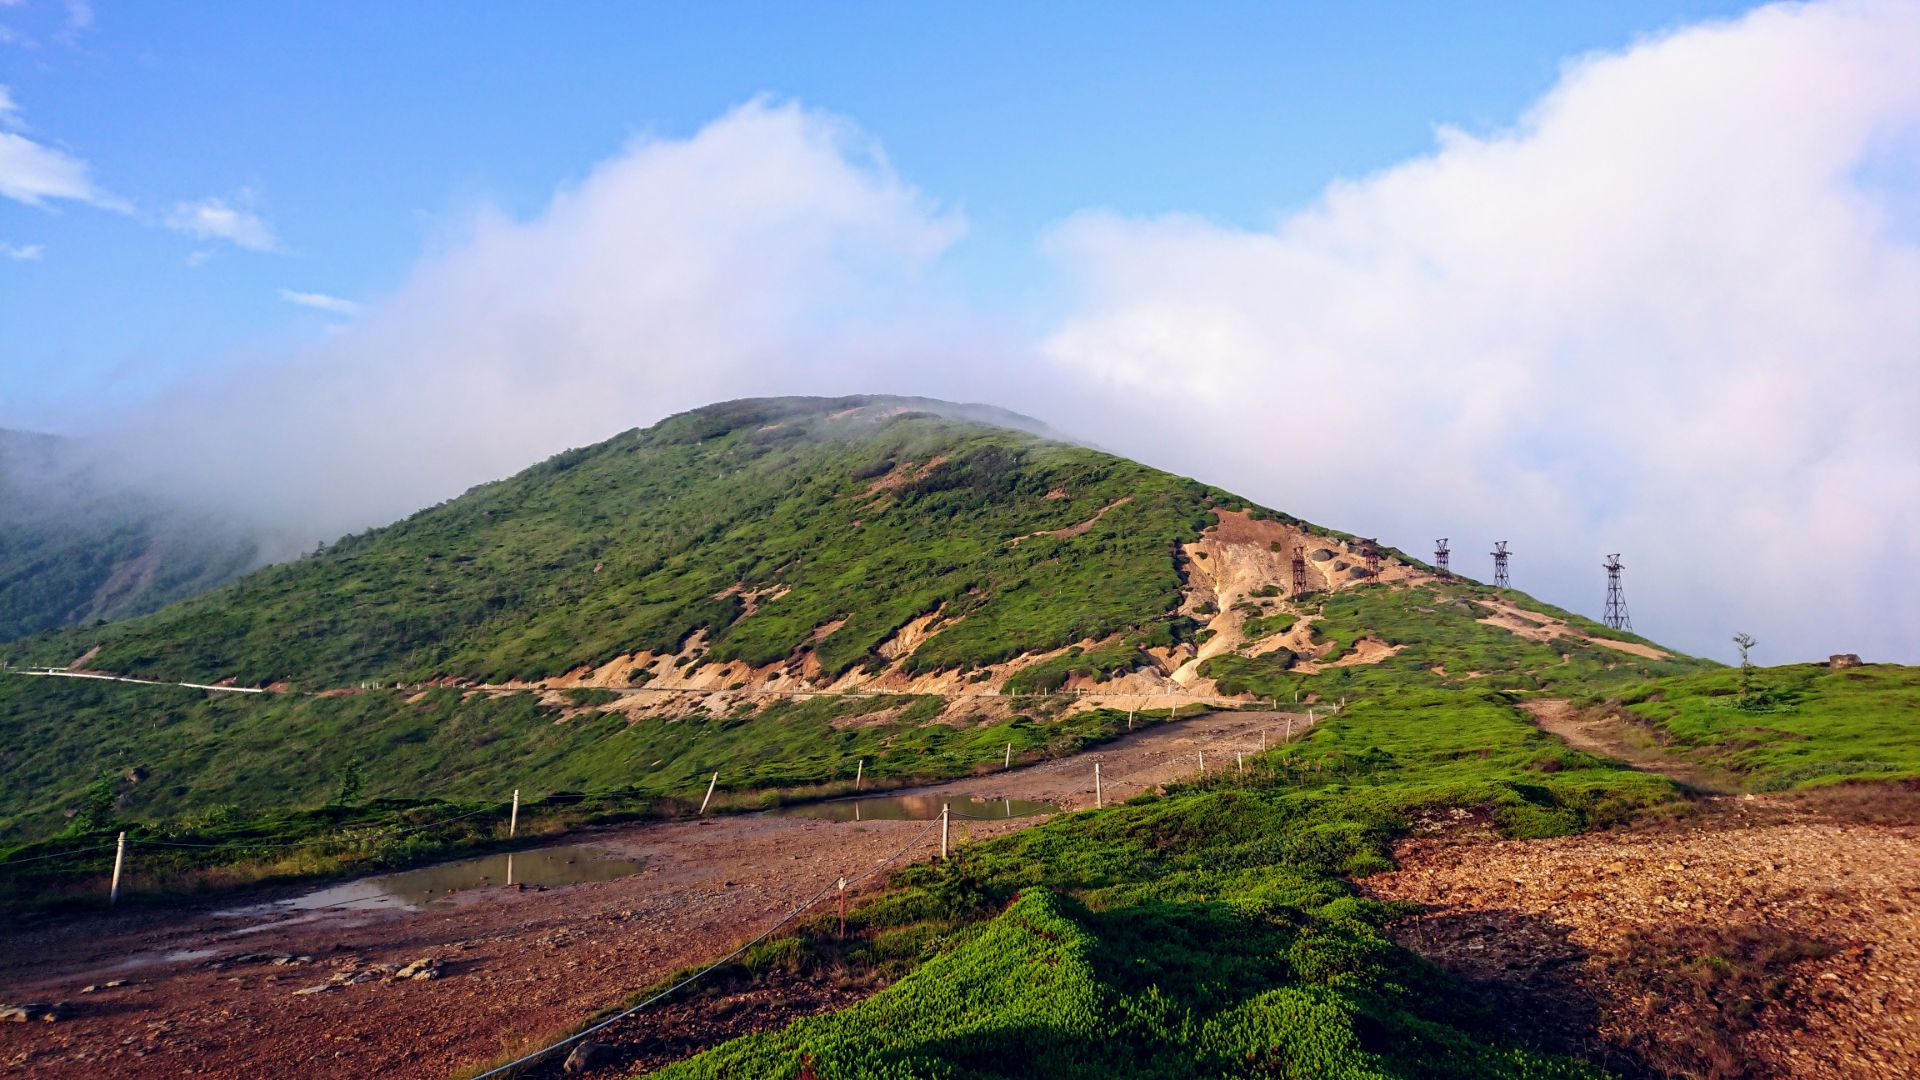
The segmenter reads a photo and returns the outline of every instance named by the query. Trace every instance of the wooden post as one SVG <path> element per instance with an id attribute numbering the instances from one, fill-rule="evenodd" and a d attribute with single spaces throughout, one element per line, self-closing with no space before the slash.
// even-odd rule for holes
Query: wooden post
<path id="1" fill-rule="evenodd" d="M 703 816 L 708 805 L 713 795 L 717 783 L 718 773 L 716 772 L 712 774 L 709 786 L 698 813 Z"/>
<path id="2" fill-rule="evenodd" d="M 839 917 L 839 938 L 845 938 L 846 909 L 846 897 L 845 892 L 847 885 L 846 879 L 842 877 L 838 881 Z"/>
<path id="3" fill-rule="evenodd" d="M 1199 767 L 1200 773 L 1204 776 L 1205 767 L 1204 764 L 1204 751 L 1198 751 Z"/>
<path id="4" fill-rule="evenodd" d="M 509 834 L 510 839 L 514 837 L 517 831 L 517 820 L 520 803 L 520 789 L 514 789 L 512 796 L 512 804 L 510 813 Z"/>
<path id="5" fill-rule="evenodd" d="M 1268 747 L 1267 734 L 1267 730 L 1264 726 L 1261 730 L 1261 748 L 1262 752 L 1266 751 Z"/>
<path id="6" fill-rule="evenodd" d="M 1131 731 L 1134 727 L 1134 709 L 1128 709 L 1128 730 Z"/>
<path id="7" fill-rule="evenodd" d="M 1101 778 L 1101 767 L 1099 762 L 1094 763 L 1094 774 L 1096 801 L 1096 807 L 1102 809 L 1104 805 Z"/>
<path id="8" fill-rule="evenodd" d="M 119 894 L 126 846 L 126 831 L 121 831 L 118 836 L 115 859 L 110 886 L 110 905 L 116 903 Z"/>
<path id="9" fill-rule="evenodd" d="M 1011 742 L 1006 743 L 1005 758 L 1003 768 L 1010 769 L 1011 763 Z"/>
<path id="10" fill-rule="evenodd" d="M 860 759 L 857 763 L 856 776 L 856 792 L 862 789 L 863 781 L 864 759 Z"/>
<path id="11" fill-rule="evenodd" d="M 1236 757 L 1237 771 L 1244 776 L 1244 762 L 1242 753 L 1236 750 Z"/>
<path id="12" fill-rule="evenodd" d="M 1291 743 L 1291 735 L 1293 723 L 1293 718 L 1289 715 L 1286 720 L 1285 742 Z"/>
<path id="13" fill-rule="evenodd" d="M 949 844 L 950 804 L 943 803 L 941 819 L 941 858 L 944 862 L 948 857 Z"/>

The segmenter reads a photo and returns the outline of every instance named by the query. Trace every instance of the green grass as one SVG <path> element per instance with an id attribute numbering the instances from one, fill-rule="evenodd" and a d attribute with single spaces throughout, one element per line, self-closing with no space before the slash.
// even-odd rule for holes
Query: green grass
<path id="1" fill-rule="evenodd" d="M 1298 745 L 1260 756 L 1248 778 L 1226 776 L 1101 811 L 1071 815 L 1005 838 L 965 847 L 954 860 L 896 872 L 891 891 L 853 912 L 846 942 L 824 918 L 743 958 L 738 973 L 864 971 L 900 980 L 859 1006 L 744 1038 L 654 1074 L 666 1078 L 796 1075 L 804 1062 L 820 1077 L 1570 1077 L 1602 1075 L 1587 1066 L 1508 1045 L 1468 992 L 1385 937 L 1394 908 L 1359 897 L 1344 878 L 1389 866 L 1387 842 L 1422 810 L 1454 805 L 1485 809 L 1509 836 L 1552 836 L 1611 821 L 1678 795 L 1672 783 L 1568 750 L 1524 720 L 1506 696 L 1433 690 L 1391 702 L 1357 702 Z"/>
<path id="2" fill-rule="evenodd" d="M 1059 703 L 1036 699 L 1010 719 L 988 721 L 940 698 L 903 696 L 786 698 L 726 714 L 639 720 L 596 708 L 556 708 L 529 691 L 499 696 L 442 688 L 425 692 L 371 691 L 342 697 L 215 695 L 181 688 L 33 677 L 0 674 L 0 757 L 10 781 L 0 788 L 0 847 L 58 833 L 98 778 L 111 777 L 123 819 L 161 822 L 219 810 L 249 815 L 322 805 L 334 796 L 350 763 L 360 763 L 366 798 L 497 800 L 519 787 L 529 799 L 556 792 L 614 790 L 649 796 L 698 795 L 716 770 L 722 791 L 755 792 L 814 788 L 849 782 L 863 759 L 869 784 L 953 778 L 1001 764 L 1010 743 L 1017 762 L 1057 756 L 1125 731 L 1126 714 L 1098 709 L 1056 719 Z"/>
<path id="3" fill-rule="evenodd" d="M 943 606 L 949 624 L 909 658 L 911 669 L 967 668 L 1127 631 L 1147 633 L 1180 603 L 1175 550 L 1210 524 L 1212 506 L 1249 507 L 1225 492 L 1128 461 L 1006 429 L 899 411 L 888 399 L 767 399 L 712 406 L 554 458 L 500 482 L 146 617 L 38 638 L 9 647 L 12 659 L 61 664 L 98 644 L 97 668 L 157 678 L 319 688 L 456 676 L 492 682 L 546 677 L 641 649 L 672 653 L 704 627 L 712 659 L 767 664 L 812 654 L 829 676 L 880 661 L 875 649 L 907 622 Z M 1125 498 L 1085 532 L 1066 539 L 1037 534 L 1087 521 Z M 738 589 L 787 591 L 749 613 Z"/>
<path id="4" fill-rule="evenodd" d="M 1920 668 L 1878 664 L 1833 671 L 1821 663 L 1754 669 L 1750 693 L 1742 695 L 1739 669 L 1723 669 L 1625 686 L 1587 698 L 1588 707 L 1620 707 L 1684 756 L 1742 776 L 1750 790 L 1772 791 L 1864 780 L 1890 781 L 1920 779 Z"/>

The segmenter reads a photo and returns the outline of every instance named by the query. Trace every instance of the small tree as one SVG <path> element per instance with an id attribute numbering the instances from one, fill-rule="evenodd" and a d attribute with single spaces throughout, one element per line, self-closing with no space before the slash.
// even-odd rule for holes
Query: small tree
<path id="1" fill-rule="evenodd" d="M 1754 702 L 1754 677 L 1755 669 L 1749 658 L 1750 651 L 1758 642 L 1749 634 L 1743 632 L 1735 634 L 1732 639 L 1739 651 L 1740 659 L 1739 680 L 1741 706 L 1751 706 Z"/>
<path id="2" fill-rule="evenodd" d="M 72 819 L 70 831 L 74 833 L 87 833 L 106 830 L 116 823 L 117 785 L 112 775 L 104 774 L 87 787 L 82 806 Z"/>
<path id="3" fill-rule="evenodd" d="M 348 761 L 340 771 L 337 791 L 334 801 L 337 805 L 348 805 L 358 796 L 364 785 L 361 760 L 356 757 Z"/>

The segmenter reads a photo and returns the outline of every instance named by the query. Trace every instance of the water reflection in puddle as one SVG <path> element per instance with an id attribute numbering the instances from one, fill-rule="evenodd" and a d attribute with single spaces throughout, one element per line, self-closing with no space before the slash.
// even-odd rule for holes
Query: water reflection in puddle
<path id="1" fill-rule="evenodd" d="M 1017 818 L 1056 812 L 1059 808 L 1051 803 L 1014 799 L 984 800 L 932 795 L 908 795 L 836 800 L 781 808 L 768 812 L 774 815 L 815 818 L 836 821 L 885 820 L 930 820 L 940 817 L 942 805 L 950 805 L 956 818 L 989 819 Z"/>
<path id="2" fill-rule="evenodd" d="M 455 892 L 512 885 L 553 886 L 618 879 L 641 871 L 643 860 L 615 855 L 592 845 L 566 845 L 554 847 L 486 856 L 342 883 L 274 904 L 252 906 L 221 913 L 242 916 L 273 912 L 308 912 L 324 909 L 368 910 L 418 907 L 447 900 Z"/>

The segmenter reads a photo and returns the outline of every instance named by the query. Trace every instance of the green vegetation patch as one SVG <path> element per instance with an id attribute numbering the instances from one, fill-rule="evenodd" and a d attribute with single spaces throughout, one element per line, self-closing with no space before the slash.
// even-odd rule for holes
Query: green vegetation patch
<path id="1" fill-rule="evenodd" d="M 1907 780 L 1920 778 L 1920 668 L 1879 664 L 1834 670 L 1821 663 L 1754 669 L 1749 676 L 1731 668 L 1633 684 L 1587 698 L 1587 707 L 1618 707 L 1689 757 L 1745 776 L 1752 790 L 1768 791 L 1860 780 Z M 1743 694 L 1743 678 L 1752 682 Z"/>
<path id="2" fill-rule="evenodd" d="M 1568 636 L 1542 643 L 1478 621 L 1490 613 L 1481 601 L 1495 590 L 1458 581 L 1429 588 L 1370 584 L 1340 591 L 1319 600 L 1315 639 L 1328 644 L 1327 661 L 1345 655 L 1361 637 L 1376 637 L 1402 650 L 1378 663 L 1326 669 L 1311 675 L 1292 671 L 1293 657 L 1283 653 L 1251 658 L 1231 654 L 1212 658 L 1201 669 L 1226 693 L 1248 692 L 1288 700 L 1291 695 L 1317 693 L 1326 698 L 1354 697 L 1420 689 L 1496 690 L 1583 693 L 1600 687 L 1701 670 L 1711 663 L 1682 655 L 1658 662 Z M 1519 596 L 1530 607 L 1535 601 Z"/>

